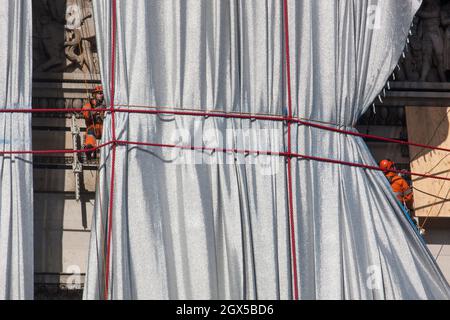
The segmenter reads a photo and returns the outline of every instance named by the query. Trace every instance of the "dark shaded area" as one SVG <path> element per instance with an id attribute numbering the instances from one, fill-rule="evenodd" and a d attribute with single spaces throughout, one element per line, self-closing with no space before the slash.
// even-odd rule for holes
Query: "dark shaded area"
<path id="1" fill-rule="evenodd" d="M 64 286 L 57 284 L 54 285 L 50 284 L 43 284 L 35 283 L 35 297 L 34 295 L 35 300 L 82 300 L 83 289 L 70 289 Z"/>
<path id="2" fill-rule="evenodd" d="M 366 112 L 359 120 L 357 126 L 358 131 L 365 134 L 370 134 L 403 141 L 408 141 L 408 136 L 405 111 L 404 107 L 378 106 L 375 109 L 371 107 Z M 410 155 L 408 145 L 397 145 L 400 150 L 400 154 L 403 158 L 408 159 Z M 365 142 L 369 144 L 369 147 L 375 145 L 383 146 L 388 144 L 387 143 L 376 139 L 365 139 Z M 387 132 L 376 130 L 376 127 L 382 128 L 383 127 L 395 127 L 399 130 L 392 130 L 396 133 Z M 397 167 L 400 169 L 409 169 L 409 162 L 401 162 L 397 161 Z M 382 160 L 378 152 L 372 154 L 377 162 Z"/>
<path id="3" fill-rule="evenodd" d="M 32 0 L 33 20 L 33 108 L 64 108 L 63 91 L 62 85 L 64 68 L 66 63 L 64 47 L 65 39 L 65 23 L 66 1 L 56 0 Z M 37 190 L 38 185 L 49 190 L 64 190 L 64 175 L 59 179 L 55 179 L 54 175 L 42 174 L 37 175 L 36 168 L 34 174 L 34 237 L 35 299 L 44 299 L 58 296 L 65 297 L 58 285 L 47 283 L 38 283 L 43 280 L 39 273 L 46 272 L 57 274 L 64 272 L 62 263 L 63 255 L 62 249 L 63 235 L 64 201 L 49 192 L 45 193 L 39 192 L 48 190 Z M 50 127 L 47 131 L 33 130 L 33 149 L 65 149 L 65 136 L 62 131 L 55 135 Z M 50 97 L 55 97 L 54 99 L 40 98 L 46 95 L 37 85 L 47 76 L 53 84 Z M 40 118 L 47 119 L 53 126 L 65 127 L 66 118 Z M 37 118 L 33 117 L 33 125 Z"/>
<path id="4" fill-rule="evenodd" d="M 62 73 L 66 67 L 65 46 L 65 25 L 66 1 L 56 0 L 32 0 L 33 18 L 33 57 L 34 73 L 41 73 L 45 72 Z"/>

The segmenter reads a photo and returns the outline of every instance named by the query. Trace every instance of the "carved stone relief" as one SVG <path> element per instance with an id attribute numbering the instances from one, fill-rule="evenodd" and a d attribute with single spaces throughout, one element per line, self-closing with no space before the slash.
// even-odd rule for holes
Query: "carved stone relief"
<path id="1" fill-rule="evenodd" d="M 405 58 L 400 63 L 400 68 L 397 72 L 398 80 L 403 81 L 440 82 L 450 82 L 450 0 L 424 0 L 422 6 L 414 20 L 410 42 L 408 49 L 405 53 Z"/>
<path id="2" fill-rule="evenodd" d="M 99 72 L 95 40 L 95 29 L 92 8 L 92 0 L 33 0 L 34 54 L 34 71 L 37 73 L 89 73 L 98 74 Z"/>

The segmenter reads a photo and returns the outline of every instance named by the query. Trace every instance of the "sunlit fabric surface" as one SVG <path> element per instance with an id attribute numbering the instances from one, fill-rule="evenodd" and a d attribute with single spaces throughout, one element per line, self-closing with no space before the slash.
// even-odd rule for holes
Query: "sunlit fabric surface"
<path id="1" fill-rule="evenodd" d="M 298 281 L 301 299 L 428 299 L 449 297 L 449 287 L 429 252 L 404 215 L 382 173 L 337 165 L 294 159 L 293 164 L 296 254 L 299 278 L 293 279 L 289 230 L 286 161 L 281 157 L 118 145 L 117 150 L 109 298 L 116 299 L 293 299 L 293 281 Z M 116 104 L 282 115 L 287 105 L 282 0 L 230 1 L 119 1 L 116 64 Z M 403 50 L 411 21 L 420 3 L 416 1 L 377 0 L 307 0 L 289 2 L 289 18 L 294 115 L 351 128 L 384 86 Z M 116 117 L 117 139 L 122 140 L 258 150 L 286 151 L 286 124 L 277 122 L 162 115 L 140 115 L 117 113 Z M 104 298 L 105 243 L 112 153 L 106 148 L 102 153 L 102 165 L 94 219 L 84 297 L 90 299 Z M 295 125 L 292 134 L 294 152 L 355 162 L 375 164 L 362 139 Z M 110 0 L 97 0 L 94 5 L 103 81 L 106 86 L 110 81 Z M 104 141 L 112 140 L 110 115 L 106 121 Z"/>
<path id="2" fill-rule="evenodd" d="M 28 155 L 0 155 L 0 184 L 1 188 L 0 201 L 0 300 L 9 299 L 33 299 L 33 200 L 32 157 Z M 31 38 L 31 1 L 23 0 L 4 0 L 0 6 L 0 109 L 31 108 L 32 49 Z M 14 114 L 0 113 L 0 151 L 31 150 L 31 114 Z"/>

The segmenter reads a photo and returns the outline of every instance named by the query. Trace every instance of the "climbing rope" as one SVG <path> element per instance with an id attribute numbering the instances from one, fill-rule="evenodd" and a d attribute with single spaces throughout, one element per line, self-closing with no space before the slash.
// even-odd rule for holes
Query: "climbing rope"
<path id="1" fill-rule="evenodd" d="M 291 165 L 292 156 L 291 121 L 287 121 L 287 128 L 288 156 L 286 157 L 287 163 L 288 198 L 289 223 L 290 227 L 291 250 L 291 254 L 293 278 L 293 289 L 294 300 L 298 300 L 299 296 L 298 286 L 297 263 L 296 237 L 295 228 L 295 222 L 293 202 L 292 171 L 292 163 Z M 288 120 L 291 120 L 293 116 L 292 107 L 291 77 L 289 35 L 289 16 L 287 0 L 283 0 L 283 16 L 284 24 L 285 46 L 286 75 L 288 104 Z"/>
<path id="2" fill-rule="evenodd" d="M 115 61 L 116 45 L 117 11 L 117 5 L 116 0 L 112 0 L 111 3 L 112 7 L 111 28 L 111 50 L 110 73 L 111 77 L 110 88 L 110 101 L 111 121 L 112 137 L 113 141 L 112 148 L 111 173 L 110 182 L 109 209 L 108 211 L 107 244 L 106 260 L 105 281 L 105 288 L 104 297 L 106 301 L 109 296 L 109 281 L 110 271 L 111 249 L 111 243 L 113 223 L 113 216 L 115 173 L 116 145 L 117 147 L 115 124 L 115 108 L 114 104 L 115 96 Z"/>

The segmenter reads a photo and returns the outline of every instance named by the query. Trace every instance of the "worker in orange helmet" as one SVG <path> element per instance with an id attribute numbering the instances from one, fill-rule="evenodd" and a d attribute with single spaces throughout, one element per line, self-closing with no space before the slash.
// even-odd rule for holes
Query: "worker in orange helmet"
<path id="1" fill-rule="evenodd" d="M 385 159 L 380 162 L 379 166 L 383 171 L 386 177 L 390 183 L 391 187 L 397 198 L 404 206 L 409 213 L 411 217 L 413 222 L 419 231 L 421 235 L 425 235 L 426 230 L 419 226 L 417 220 L 413 218 L 414 212 L 414 201 L 413 192 L 407 181 L 395 172 L 396 169 L 395 164 L 391 159 Z"/>
<path id="2" fill-rule="evenodd" d="M 404 206 L 409 213 L 411 217 L 413 222 L 419 231 L 421 235 L 424 235 L 426 231 L 418 225 L 418 222 L 413 218 L 414 213 L 413 209 L 414 202 L 413 193 L 412 189 L 406 181 L 405 179 L 404 179 L 395 172 L 395 164 L 392 160 L 386 159 L 381 161 L 379 166 L 383 171 L 386 177 L 390 183 L 391 187 L 397 198 Z"/>
<path id="3" fill-rule="evenodd" d="M 95 109 L 105 108 L 105 105 L 103 91 L 103 86 L 96 86 L 92 92 L 92 97 L 89 102 L 82 108 L 83 112 L 82 113 L 85 120 L 87 130 L 85 136 L 84 149 L 92 149 L 97 147 L 97 140 L 100 140 L 102 138 L 104 111 L 95 111 Z M 90 151 L 86 153 L 88 159 L 95 158 L 97 153 L 94 151 Z"/>
<path id="4" fill-rule="evenodd" d="M 390 183 L 391 187 L 397 198 L 408 210 L 414 210 L 413 206 L 414 202 L 412 189 L 409 185 L 406 180 L 396 173 L 395 163 L 389 159 L 385 159 L 380 162 L 380 169 L 382 169 L 386 177 Z"/>

